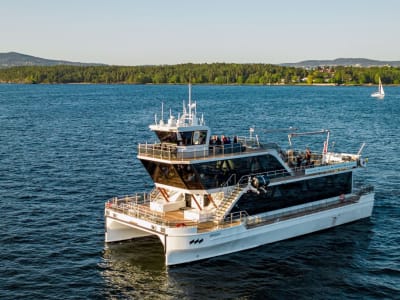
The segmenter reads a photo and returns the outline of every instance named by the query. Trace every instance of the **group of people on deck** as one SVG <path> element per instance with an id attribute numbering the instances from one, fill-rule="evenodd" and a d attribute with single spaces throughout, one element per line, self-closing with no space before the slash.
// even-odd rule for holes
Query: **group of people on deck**
<path id="1" fill-rule="evenodd" d="M 297 156 L 297 167 L 299 167 L 303 164 L 307 165 L 311 165 L 314 163 L 311 160 L 311 152 L 309 148 L 307 147 L 305 152 L 305 156 L 304 158 L 300 155 Z"/>
<path id="2" fill-rule="evenodd" d="M 231 144 L 231 140 L 230 137 L 222 135 L 221 137 L 215 135 L 211 137 L 210 141 L 210 145 L 216 145 Z M 234 144 L 237 143 L 237 136 L 234 136 L 233 141 Z"/>

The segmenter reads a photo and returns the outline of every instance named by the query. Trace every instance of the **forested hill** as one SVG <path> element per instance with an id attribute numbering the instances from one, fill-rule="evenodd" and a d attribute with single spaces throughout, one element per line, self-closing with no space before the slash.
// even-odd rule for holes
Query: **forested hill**
<path id="1" fill-rule="evenodd" d="M 287 63 L 279 64 L 280 66 L 302 68 L 315 68 L 328 66 L 332 67 L 341 66 L 366 67 L 384 67 L 382 66 L 400 67 L 400 61 L 384 61 L 361 58 L 339 58 L 332 60 L 309 60 L 293 63 Z M 47 66 L 62 65 L 85 66 L 106 66 L 106 64 L 73 62 L 62 60 L 55 60 L 42 58 L 15 52 L 9 52 L 7 53 L 0 53 L 0 68 L 5 68 L 17 66 Z"/>
<path id="2" fill-rule="evenodd" d="M 162 65 L 154 66 L 112 66 L 76 63 L 43 59 L 11 52 L 6 55 L 0 53 L 0 65 L 4 66 L 0 70 L 0 83 L 103 83 L 110 84 L 114 83 L 131 84 L 186 84 L 190 82 L 197 84 L 258 84 L 262 85 L 275 84 L 377 84 L 380 76 L 384 84 L 400 84 L 400 67 L 393 67 L 389 66 L 381 67 L 329 66 L 322 66 L 311 68 L 264 64 L 241 64 L 229 63 Z"/>
<path id="3" fill-rule="evenodd" d="M 105 64 L 84 63 L 59 60 L 46 59 L 29 55 L 19 53 L 15 52 L 9 52 L 7 53 L 0 53 L 0 68 L 5 68 L 19 66 L 44 66 L 67 65 L 82 66 L 97 65 L 103 65 Z"/>
<path id="4" fill-rule="evenodd" d="M 262 85 L 277 84 L 377 84 L 380 76 L 384 84 L 400 84 L 400 68 L 388 67 L 372 67 L 368 68 L 352 67 L 322 67 L 314 69 L 309 69 L 260 64 L 236 64 L 215 63 L 211 64 L 189 64 L 154 66 L 136 66 L 132 67 L 114 66 L 36 66 L 4 68 L 0 70 L 0 83 L 105 83 L 110 84 L 114 83 L 131 84 L 186 84 L 190 82 L 197 84 L 258 84 Z"/>

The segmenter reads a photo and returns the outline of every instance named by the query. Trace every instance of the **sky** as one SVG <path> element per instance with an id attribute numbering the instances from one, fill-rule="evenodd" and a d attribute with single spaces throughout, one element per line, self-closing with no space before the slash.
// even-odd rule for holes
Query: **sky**
<path id="1" fill-rule="evenodd" d="M 276 64 L 314 59 L 361 58 L 384 60 L 400 60 L 400 40 L 398 32 L 400 28 L 400 0 L 337 0 L 333 1 L 315 0 L 245 0 L 100 0 L 0 0 L 0 53 L 12 51 L 44 58 L 117 65 L 151 65 L 224 62 L 229 63 L 267 63 Z"/>

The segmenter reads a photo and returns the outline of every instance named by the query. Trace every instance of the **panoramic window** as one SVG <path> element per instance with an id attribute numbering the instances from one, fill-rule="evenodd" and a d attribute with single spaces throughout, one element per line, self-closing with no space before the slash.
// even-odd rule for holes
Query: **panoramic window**
<path id="1" fill-rule="evenodd" d="M 187 132 L 180 132 L 178 137 L 179 145 L 187 146 L 194 145 L 199 145 L 204 144 L 206 143 L 207 131 L 203 130 L 205 131 L 197 131 L 191 132 L 193 131 Z"/>
<path id="2" fill-rule="evenodd" d="M 161 143 L 172 143 L 176 144 L 177 142 L 177 136 L 175 132 L 167 132 L 161 131 L 157 131 L 155 132 L 159 139 Z"/>
<path id="3" fill-rule="evenodd" d="M 276 158 L 270 155 L 264 155 L 260 156 L 221 160 L 210 162 L 199 163 L 194 165 L 193 166 L 203 185 L 207 188 L 213 188 L 218 187 L 222 184 L 224 184 L 234 173 L 237 181 L 243 176 L 250 174 L 259 173 L 277 170 L 282 170 L 284 167 L 276 159 Z"/>

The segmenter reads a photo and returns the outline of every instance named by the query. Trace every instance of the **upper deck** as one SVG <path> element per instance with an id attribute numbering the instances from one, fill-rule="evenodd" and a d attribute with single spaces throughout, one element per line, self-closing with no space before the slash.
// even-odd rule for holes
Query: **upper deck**
<path id="1" fill-rule="evenodd" d="M 192 102 L 189 85 L 189 100 L 188 107 L 183 109 L 183 113 L 176 118 L 171 113 L 167 122 L 163 122 L 163 107 L 160 121 L 155 115 L 155 123 L 149 126 L 158 138 L 159 142 L 139 144 L 137 157 L 142 161 L 155 182 L 192 189 L 199 189 L 201 180 L 209 189 L 215 188 L 227 180 L 233 174 L 239 178 L 244 175 L 260 173 L 281 171 L 282 176 L 309 175 L 355 168 L 363 165 L 360 154 L 362 149 L 356 154 L 338 153 L 328 152 L 329 130 L 322 130 L 310 132 L 294 133 L 295 128 L 281 129 L 277 131 L 290 131 L 288 136 L 290 148 L 284 151 L 275 143 L 260 143 L 258 135 L 254 135 L 254 128 L 250 128 L 250 136 L 211 136 L 211 130 L 205 123 L 203 116 L 197 118 L 196 103 Z M 317 134 L 327 134 L 323 149 L 316 150 L 304 149 L 303 151 L 293 150 L 291 140 L 295 137 Z M 181 165 L 193 165 L 184 168 Z M 196 185 L 193 181 L 200 183 Z"/>
<path id="2" fill-rule="evenodd" d="M 205 146 L 181 146 L 171 143 L 159 143 L 149 144 L 147 143 L 138 145 L 138 157 L 146 159 L 158 159 L 171 161 L 188 162 L 194 160 L 201 160 L 220 159 L 225 157 L 229 157 L 255 154 L 260 153 L 264 153 L 272 149 L 279 150 L 278 144 L 269 144 L 261 145 L 257 138 L 241 137 L 237 137 L 237 141 L 227 144 L 205 144 Z"/>
<path id="3" fill-rule="evenodd" d="M 210 145 L 206 148 L 196 151 L 190 151 L 186 148 L 171 144 L 163 144 L 159 143 L 151 144 L 139 144 L 138 149 L 138 158 L 146 160 L 161 161 L 174 164 L 175 163 L 185 164 L 198 163 L 205 161 L 232 159 L 246 156 L 254 156 L 267 153 L 279 157 L 284 164 L 279 172 L 282 176 L 293 175 L 311 175 L 317 173 L 330 172 L 334 172 L 338 170 L 349 169 L 365 165 L 365 160 L 363 160 L 359 154 L 337 153 L 329 152 L 323 153 L 319 153 L 315 151 L 310 151 L 310 155 L 307 159 L 307 150 L 303 151 L 290 149 L 283 151 L 276 143 L 260 144 L 257 139 L 253 138 L 238 137 L 237 143 L 217 145 Z"/>

